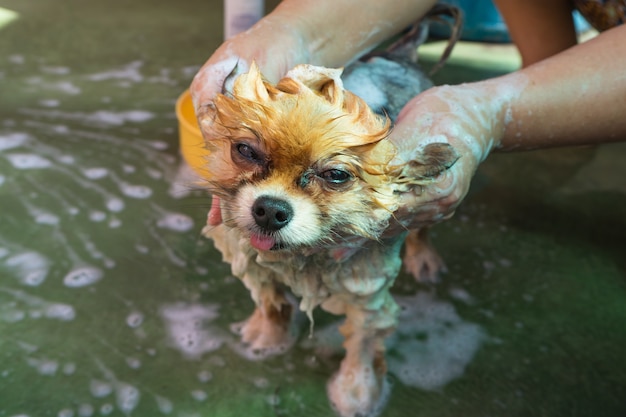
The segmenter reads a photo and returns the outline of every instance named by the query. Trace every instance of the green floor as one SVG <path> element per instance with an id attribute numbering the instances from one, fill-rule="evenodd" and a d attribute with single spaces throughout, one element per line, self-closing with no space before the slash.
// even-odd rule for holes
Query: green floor
<path id="1" fill-rule="evenodd" d="M 249 361 L 228 327 L 246 317 L 253 307 L 246 290 L 233 278 L 210 243 L 198 236 L 210 199 L 176 183 L 179 162 L 174 102 L 221 39 L 221 2 L 193 0 L 78 1 L 0 0 L 0 6 L 18 14 L 0 13 L 0 22 L 15 18 L 0 28 L 0 417 L 177 416 L 225 417 L 332 416 L 325 394 L 325 382 L 339 363 L 335 317 L 317 314 L 314 339 L 309 339 L 305 320 L 299 342 L 285 355 L 264 361 Z M 435 242 L 450 269 L 438 286 L 419 286 L 403 275 L 399 278 L 396 295 L 406 307 L 398 334 L 390 340 L 391 398 L 382 417 L 429 416 L 588 416 L 617 417 L 626 415 L 626 247 L 626 145 L 517 154 L 494 155 L 479 169 L 472 193 L 452 220 L 435 228 Z M 437 77 L 437 82 L 455 83 L 496 75 L 498 70 L 455 62 Z"/>

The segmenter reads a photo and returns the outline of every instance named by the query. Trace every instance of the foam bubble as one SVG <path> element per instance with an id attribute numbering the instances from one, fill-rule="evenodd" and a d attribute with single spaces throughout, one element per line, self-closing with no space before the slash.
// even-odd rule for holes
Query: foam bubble
<path id="1" fill-rule="evenodd" d="M 126 360 L 127 365 L 132 369 L 139 369 L 141 366 L 141 360 L 140 360 L 137 358 L 131 357 L 127 357 Z"/>
<path id="2" fill-rule="evenodd" d="M 173 410 L 173 403 L 168 399 L 164 397 L 159 396 L 155 396 L 155 400 L 157 404 L 157 406 L 160 412 L 164 414 L 170 414 Z"/>
<path id="3" fill-rule="evenodd" d="M 226 340 L 226 336 L 222 330 L 208 324 L 218 317 L 218 305 L 180 304 L 168 305 L 161 308 L 161 315 L 165 321 L 171 345 L 187 357 L 194 359 L 199 358 L 205 353 L 211 352 L 219 349 Z"/>
<path id="4" fill-rule="evenodd" d="M 86 121 L 94 122 L 106 125 L 120 126 L 127 122 L 131 122 L 135 123 L 144 122 L 153 118 L 154 118 L 154 114 L 147 111 L 136 110 L 123 112 L 114 112 L 105 110 L 101 110 L 92 113 L 86 116 Z"/>
<path id="5" fill-rule="evenodd" d="M 63 321 L 70 321 L 74 319 L 76 315 L 75 311 L 73 307 L 69 305 L 61 303 L 52 303 L 47 305 L 44 312 L 44 316 L 47 318 L 56 319 Z"/>
<path id="6" fill-rule="evenodd" d="M 106 202 L 106 206 L 109 211 L 115 212 L 119 212 L 123 210 L 125 206 L 124 202 L 121 199 L 113 197 L 109 198 Z"/>
<path id="7" fill-rule="evenodd" d="M 105 213 L 101 211 L 91 211 L 89 214 L 89 219 L 94 222 L 101 222 L 105 220 L 106 218 L 106 213 Z"/>
<path id="8" fill-rule="evenodd" d="M 168 213 L 158 220 L 157 225 L 158 227 L 169 230 L 179 232 L 186 232 L 192 229 L 194 225 L 192 218 L 186 215 L 178 213 Z"/>
<path id="9" fill-rule="evenodd" d="M 94 379 L 90 381 L 90 391 L 92 395 L 97 398 L 101 398 L 105 397 L 109 395 L 113 392 L 113 387 L 110 383 L 100 380 Z"/>
<path id="10" fill-rule="evenodd" d="M 35 154 L 17 153 L 6 155 L 10 162 L 14 168 L 23 170 L 34 169 L 39 169 L 48 168 L 52 165 L 51 161 L 39 155 Z"/>
<path id="11" fill-rule="evenodd" d="M 139 402 L 141 397 L 140 392 L 135 386 L 121 382 L 116 387 L 116 401 L 117 405 L 122 412 L 128 414 L 132 412 L 135 409 Z"/>
<path id="12" fill-rule="evenodd" d="M 132 328 L 136 328 L 140 326 L 143 322 L 144 318 L 143 314 L 139 312 L 132 312 L 127 316 L 126 321 L 127 325 Z"/>
<path id="13" fill-rule="evenodd" d="M 56 99 L 43 99 L 38 101 L 39 105 L 50 108 L 54 107 L 58 107 L 60 105 L 60 101 Z"/>
<path id="14" fill-rule="evenodd" d="M 144 199 L 149 198 L 152 194 L 152 189 L 146 186 L 142 185 L 135 185 L 123 182 L 120 182 L 119 187 L 123 194 L 129 197 L 139 199 Z"/>
<path id="15" fill-rule="evenodd" d="M 205 391 L 201 390 L 193 390 L 191 393 L 192 398 L 193 398 L 197 401 L 201 402 L 206 400 L 208 398 L 208 394 Z"/>
<path id="16" fill-rule="evenodd" d="M 84 267 L 78 267 L 71 271 L 65 276 L 63 281 L 65 286 L 72 288 L 76 288 L 91 285 L 98 281 L 102 278 L 103 274 L 102 270 L 98 268 L 90 266 L 86 266 Z"/>
<path id="17" fill-rule="evenodd" d="M 30 286 L 37 286 L 44 282 L 48 274 L 50 266 L 49 260 L 36 252 L 28 251 L 13 255 L 5 260 L 4 264 L 15 272 L 22 284 Z"/>
<path id="18" fill-rule="evenodd" d="M 30 138 L 29 134 L 19 132 L 15 132 L 5 135 L 0 135 L 0 151 L 14 148 L 19 147 L 26 143 Z"/>
<path id="19" fill-rule="evenodd" d="M 57 361 L 49 359 L 44 359 L 28 358 L 27 362 L 31 367 L 35 368 L 40 375 L 51 376 L 55 375 L 59 367 L 59 365 Z"/>
<path id="20" fill-rule="evenodd" d="M 426 390 L 437 390 L 456 378 L 460 377 L 478 349 L 485 336 L 483 331 L 478 325 L 464 321 L 457 314 L 452 304 L 435 300 L 433 294 L 419 293 L 413 297 L 397 297 L 399 304 L 403 307 L 400 318 L 400 325 L 396 334 L 401 341 L 390 350 L 394 353 L 389 356 L 389 368 L 404 384 Z"/>
<path id="21" fill-rule="evenodd" d="M 90 168 L 87 168 L 82 171 L 84 176 L 90 179 L 95 180 L 100 179 L 105 177 L 109 174 L 109 170 L 107 168 L 99 167 L 94 167 Z"/>
<path id="22" fill-rule="evenodd" d="M 37 213 L 35 213 L 35 222 L 39 224 L 56 225 L 60 224 L 60 218 L 54 214 L 49 212 L 41 211 L 37 211 Z"/>

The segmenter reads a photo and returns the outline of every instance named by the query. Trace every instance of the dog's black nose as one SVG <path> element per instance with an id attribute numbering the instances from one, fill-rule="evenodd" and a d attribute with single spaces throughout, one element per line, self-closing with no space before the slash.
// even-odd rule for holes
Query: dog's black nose
<path id="1" fill-rule="evenodd" d="M 255 202 L 252 207 L 252 214 L 255 221 L 258 226 L 267 231 L 276 231 L 287 225 L 293 217 L 293 210 L 291 206 L 288 202 L 281 199 L 265 196 L 260 196 Z"/>

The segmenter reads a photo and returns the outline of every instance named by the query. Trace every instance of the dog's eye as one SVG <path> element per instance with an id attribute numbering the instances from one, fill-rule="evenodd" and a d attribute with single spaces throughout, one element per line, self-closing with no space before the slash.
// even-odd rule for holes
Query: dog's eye
<path id="1" fill-rule="evenodd" d="M 329 169 L 319 174 L 319 177 L 329 183 L 334 184 L 343 184 L 347 182 L 352 179 L 352 175 L 348 172 L 338 169 Z"/>
<path id="2" fill-rule="evenodd" d="M 250 161 L 257 163 L 262 162 L 262 159 L 258 152 L 256 151 L 250 146 L 246 144 L 241 143 L 236 146 L 237 150 L 241 156 Z"/>

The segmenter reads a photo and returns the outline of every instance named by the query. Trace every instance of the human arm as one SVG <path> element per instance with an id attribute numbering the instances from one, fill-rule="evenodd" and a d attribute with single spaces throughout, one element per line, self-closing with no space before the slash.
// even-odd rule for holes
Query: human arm
<path id="1" fill-rule="evenodd" d="M 404 226 L 421 226 L 437 222 L 451 216 L 468 191 L 471 179 L 480 162 L 492 151 L 528 150 L 560 146 L 584 145 L 626 140 L 626 25 L 607 31 L 593 39 L 524 69 L 501 77 L 470 84 L 436 87 L 417 96 L 404 108 L 390 138 L 400 149 L 395 162 L 409 161 L 429 142 L 442 141 L 450 143 L 461 156 L 454 166 L 434 180 L 431 185 L 404 196 L 403 209 L 396 214 Z"/>

